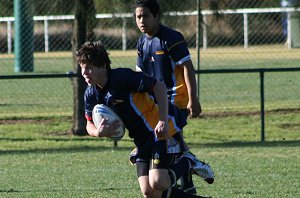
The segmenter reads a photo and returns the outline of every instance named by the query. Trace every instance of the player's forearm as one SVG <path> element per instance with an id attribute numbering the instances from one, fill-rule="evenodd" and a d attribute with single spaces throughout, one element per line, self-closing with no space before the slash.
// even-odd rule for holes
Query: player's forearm
<path id="1" fill-rule="evenodd" d="M 89 135 L 95 137 L 102 137 L 101 133 L 99 133 L 97 128 L 96 127 L 92 122 L 88 121 L 87 122 L 86 129 Z"/>
<path id="2" fill-rule="evenodd" d="M 196 94 L 197 87 L 196 82 L 195 71 L 193 67 L 191 62 L 189 62 L 184 65 L 184 77 L 187 88 L 189 99 L 190 101 L 197 100 L 197 92 Z"/>
<path id="3" fill-rule="evenodd" d="M 153 91 L 158 105 L 159 107 L 159 119 L 162 121 L 167 121 L 168 109 L 168 104 L 167 91 L 166 86 L 161 82 L 159 81 L 158 80 L 153 88 Z"/>

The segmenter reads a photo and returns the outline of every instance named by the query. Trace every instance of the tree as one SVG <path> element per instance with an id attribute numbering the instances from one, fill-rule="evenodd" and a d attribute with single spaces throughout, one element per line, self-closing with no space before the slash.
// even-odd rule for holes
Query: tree
<path id="1" fill-rule="evenodd" d="M 93 40 L 94 36 L 93 30 L 95 26 L 95 8 L 93 0 L 75 0 L 75 18 L 74 23 L 72 43 L 72 47 L 74 67 L 75 73 L 81 77 L 73 78 L 74 103 L 73 120 L 73 124 L 71 132 L 76 135 L 86 135 L 87 133 L 85 126 L 86 126 L 86 121 L 84 117 L 84 93 L 86 88 L 86 84 L 80 74 L 81 73 L 80 68 L 75 58 L 75 52 L 88 40 Z"/>

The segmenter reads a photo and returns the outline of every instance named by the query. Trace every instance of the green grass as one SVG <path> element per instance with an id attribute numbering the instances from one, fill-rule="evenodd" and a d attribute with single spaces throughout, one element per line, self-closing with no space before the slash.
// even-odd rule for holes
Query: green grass
<path id="1" fill-rule="evenodd" d="M 73 97 L 71 82 L 66 79 L 34 79 L 0 80 L 1 95 L 0 98 L 0 117 L 13 115 L 17 116 L 24 115 L 38 116 L 53 113 L 55 108 L 56 115 L 64 114 L 69 115 L 72 113 Z M 234 74 L 204 74 L 200 75 L 200 98 L 204 112 L 212 112 L 235 111 L 241 112 L 256 111 L 260 111 L 260 79 L 258 73 L 238 73 Z M 300 88 L 300 72 L 278 72 L 274 73 L 265 73 L 265 108 L 268 110 L 274 110 L 284 108 L 299 108 Z M 71 53 L 49 53 L 48 55 L 43 53 L 35 55 L 36 60 L 35 73 L 63 73 L 72 70 L 72 64 Z M 260 54 L 262 49 L 257 50 L 255 54 L 233 48 L 233 51 L 239 55 L 228 54 L 225 48 L 222 52 L 226 54 L 220 54 L 220 49 L 211 49 L 203 53 L 203 69 L 211 67 L 206 62 L 215 63 L 214 55 L 222 62 L 224 68 L 233 67 L 237 62 L 242 64 L 246 56 L 250 56 L 254 59 L 255 55 Z M 114 67 L 125 67 L 130 66 L 134 69 L 135 61 L 135 55 L 134 51 L 123 52 L 119 51 L 111 51 L 111 57 Z M 291 58 L 300 62 L 295 55 L 300 56 L 299 50 L 295 49 L 290 51 L 279 49 L 265 57 L 260 55 L 258 59 L 266 63 L 272 61 L 280 61 L 277 57 L 280 51 L 285 56 Z M 5 56 L 2 54 L 3 68 L 10 68 L 10 71 L 5 74 L 9 75 L 14 74 L 12 65 L 12 61 L 6 61 Z M 253 65 L 250 68 L 262 66 L 247 61 Z M 285 67 L 291 67 L 291 65 L 285 65 Z M 11 60 L 13 56 L 9 56 Z M 219 68 L 216 64 L 215 68 Z M 0 72 L 5 72 L 5 69 Z M 230 65 L 227 61 L 231 62 Z"/>
<path id="2" fill-rule="evenodd" d="M 54 118 L 48 117 L 23 120 L 0 121 L 0 197 L 129 197 L 142 197 L 137 183 L 135 167 L 130 165 L 128 161 L 128 156 L 134 145 L 127 135 L 118 143 L 118 147 L 114 148 L 113 143 L 107 139 L 100 139 L 84 136 L 75 136 L 66 134 L 65 130 L 70 126 L 71 117 L 62 116 Z M 193 152 L 200 158 L 210 163 L 214 170 L 216 177 L 215 184 L 209 185 L 194 175 L 194 181 L 199 194 L 215 197 L 273 197 L 296 197 L 300 195 L 299 184 L 300 153 L 299 121 L 299 113 L 287 115 L 290 125 L 275 133 L 270 130 L 267 134 L 267 142 L 259 143 L 258 116 L 228 116 L 224 118 L 207 115 L 202 118 L 189 120 L 189 125 L 184 129 L 185 137 Z M 285 122 L 279 119 L 280 113 L 272 113 L 271 117 L 275 128 L 280 128 Z M 247 130 L 251 127 L 255 130 Z"/>
<path id="3" fill-rule="evenodd" d="M 7 80 L 0 80 L 1 93 L 0 108 L 0 117 L 25 116 L 43 116 L 51 114 L 52 115 L 62 115 L 60 114 L 68 115 L 72 114 L 73 91 L 70 79 L 64 78 L 60 78 L 58 79 L 29 79 Z"/>
<path id="4" fill-rule="evenodd" d="M 192 119 L 184 130 L 185 138 L 191 149 L 199 158 L 211 164 L 215 172 L 216 180 L 213 185 L 206 184 L 200 178 L 194 177 L 195 184 L 200 195 L 216 197 L 263 197 L 300 197 L 300 154 L 300 123 L 300 108 L 299 104 L 300 92 L 300 83 L 299 72 L 265 73 L 265 143 L 260 143 L 261 135 L 259 74 L 200 74 L 200 97 L 203 110 L 202 118 Z M 0 197 L 128 197 L 142 197 L 137 183 L 135 167 L 130 165 L 127 158 L 134 145 L 127 135 L 118 143 L 118 147 L 113 148 L 113 142 L 107 139 L 98 139 L 86 136 L 75 136 L 67 133 L 72 124 L 73 96 L 71 80 L 63 78 L 57 79 L 44 79 L 0 80 Z M 283 49 L 276 46 L 269 47 L 261 46 L 245 50 L 241 48 L 209 48 L 206 52 L 201 51 L 201 69 L 284 67 L 299 67 L 300 49 Z M 70 52 L 63 53 L 35 54 L 35 73 L 64 73 L 74 68 Z M 112 67 L 135 67 L 136 56 L 135 51 L 111 51 Z M 0 75 L 15 75 L 12 55 L 0 55 L 1 67 Z M 191 55 L 196 58 L 194 49 Z"/>

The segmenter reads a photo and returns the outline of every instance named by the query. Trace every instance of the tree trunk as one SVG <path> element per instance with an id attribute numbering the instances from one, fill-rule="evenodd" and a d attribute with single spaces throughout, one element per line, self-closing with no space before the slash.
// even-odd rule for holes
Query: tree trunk
<path id="1" fill-rule="evenodd" d="M 75 0 L 75 17 L 73 30 L 72 47 L 73 56 L 74 68 L 75 73 L 79 75 L 80 77 L 73 78 L 74 105 L 73 110 L 73 124 L 72 128 L 70 132 L 76 135 L 87 135 L 86 126 L 86 120 L 84 116 L 84 93 L 86 88 L 86 84 L 84 80 L 81 76 L 81 71 L 79 66 L 75 58 L 75 53 L 85 42 L 88 38 L 89 40 L 94 38 L 93 30 L 95 22 L 94 17 L 95 19 L 95 11 L 94 4 L 93 0 Z"/>

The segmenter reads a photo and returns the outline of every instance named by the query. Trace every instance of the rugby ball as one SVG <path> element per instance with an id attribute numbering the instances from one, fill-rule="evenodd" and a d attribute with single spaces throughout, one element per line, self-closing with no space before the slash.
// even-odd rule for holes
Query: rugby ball
<path id="1" fill-rule="evenodd" d="M 92 114 L 93 121 L 96 127 L 98 128 L 101 121 L 104 118 L 108 119 L 108 123 L 110 123 L 115 120 L 118 120 L 121 124 L 121 125 L 117 130 L 117 134 L 109 137 L 110 138 L 117 141 L 118 140 L 122 139 L 122 138 L 124 135 L 125 131 L 125 127 L 120 117 L 110 108 L 105 105 L 101 104 L 98 104 L 94 106 Z"/>

